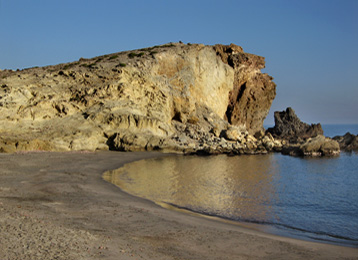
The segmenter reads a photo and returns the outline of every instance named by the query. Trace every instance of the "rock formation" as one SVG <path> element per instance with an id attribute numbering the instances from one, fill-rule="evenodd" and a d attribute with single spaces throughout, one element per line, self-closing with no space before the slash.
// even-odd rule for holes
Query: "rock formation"
<path id="1" fill-rule="evenodd" d="M 274 114 L 275 126 L 267 130 L 267 134 L 270 133 L 275 138 L 281 140 L 281 146 L 275 146 L 273 149 L 280 151 L 284 154 L 295 156 L 329 156 L 338 155 L 340 152 L 340 148 L 338 142 L 324 136 L 322 128 L 320 124 L 315 124 L 309 125 L 303 122 L 298 118 L 293 109 L 289 107 L 285 111 L 279 112 L 277 110 Z"/>
<path id="2" fill-rule="evenodd" d="M 266 131 L 272 134 L 274 138 L 277 138 L 289 140 L 292 142 L 296 142 L 304 140 L 308 138 L 313 137 L 320 135 L 323 135 L 323 131 L 320 124 L 313 124 L 309 125 L 301 121 L 297 116 L 292 108 L 288 107 L 285 111 L 276 111 L 274 114 L 275 127 L 270 128 Z"/>
<path id="3" fill-rule="evenodd" d="M 218 45 L 214 47 L 219 56 L 220 56 L 224 63 L 229 64 L 234 70 L 234 78 L 233 87 L 229 94 L 229 103 L 225 115 L 228 122 L 234 125 L 245 125 L 250 131 L 252 133 L 262 130 L 262 124 L 268 113 L 272 102 L 276 95 L 275 86 L 272 82 L 272 78 L 266 74 L 259 73 L 261 69 L 265 68 L 265 63 L 264 58 L 251 54 L 244 53 L 241 47 L 233 45 L 228 46 Z"/>
<path id="4" fill-rule="evenodd" d="M 339 144 L 341 150 L 350 151 L 358 151 L 358 135 L 354 135 L 348 132 L 343 136 L 337 136 L 333 137 L 333 140 L 337 141 Z"/>
<path id="5" fill-rule="evenodd" d="M 270 76 L 259 71 L 264 67 L 264 58 L 244 52 L 241 47 L 232 44 L 228 46 L 223 45 L 207 46 L 196 44 L 171 43 L 165 45 L 85 59 L 65 64 L 16 71 L 6 70 L 0 71 L 0 152 L 13 152 L 25 150 L 44 150 L 59 151 L 109 149 L 130 151 L 137 150 L 157 150 L 187 152 L 222 153 L 257 153 L 266 152 L 279 145 L 272 137 L 263 135 L 263 121 L 268 113 L 275 94 L 275 86 Z"/>
<path id="6" fill-rule="evenodd" d="M 317 135 L 316 137 L 310 138 L 303 142 L 294 144 L 287 145 L 282 147 L 282 153 L 294 156 L 308 156 L 312 157 L 323 156 L 334 156 L 340 154 L 340 148 L 338 142 L 330 138 L 326 137 L 322 135 Z"/>

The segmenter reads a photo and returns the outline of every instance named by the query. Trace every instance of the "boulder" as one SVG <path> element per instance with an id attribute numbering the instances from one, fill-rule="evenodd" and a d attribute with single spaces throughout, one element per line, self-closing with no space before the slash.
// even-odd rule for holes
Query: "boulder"
<path id="1" fill-rule="evenodd" d="M 231 126 L 227 129 L 222 131 L 221 135 L 227 140 L 233 141 L 237 141 L 241 142 L 243 138 L 247 135 L 247 133 L 246 129 L 241 127 L 241 128 L 233 126 Z"/>
<path id="2" fill-rule="evenodd" d="M 262 141 L 263 146 L 269 151 L 273 150 L 275 146 L 275 141 L 271 134 L 269 133 L 263 137 L 261 141 Z"/>
<path id="3" fill-rule="evenodd" d="M 330 138 L 328 138 L 322 135 L 318 135 L 318 136 L 311 138 L 307 139 L 303 144 L 294 146 L 296 145 L 286 148 L 285 153 L 289 152 L 290 155 L 301 156 L 332 156 L 340 154 L 340 150 L 338 142 Z"/>

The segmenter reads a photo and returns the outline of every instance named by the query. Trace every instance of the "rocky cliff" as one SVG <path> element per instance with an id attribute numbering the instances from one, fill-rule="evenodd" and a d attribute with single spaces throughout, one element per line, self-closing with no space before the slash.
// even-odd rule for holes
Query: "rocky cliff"
<path id="1" fill-rule="evenodd" d="M 260 73 L 265 64 L 264 58 L 256 55 L 245 53 L 241 47 L 232 44 L 228 46 L 224 45 L 206 46 L 199 44 L 170 43 L 165 45 L 101 56 L 90 59 L 82 59 L 70 63 L 18 71 L 5 70 L 0 72 L 0 152 L 13 152 L 25 150 L 49 150 L 56 151 L 105 149 L 124 150 L 149 150 L 158 149 L 183 152 L 233 152 L 242 153 L 263 152 L 272 146 L 273 138 L 263 141 L 264 135 L 252 136 L 256 133 L 262 133 L 264 120 L 275 96 L 275 85 L 269 75 Z"/>

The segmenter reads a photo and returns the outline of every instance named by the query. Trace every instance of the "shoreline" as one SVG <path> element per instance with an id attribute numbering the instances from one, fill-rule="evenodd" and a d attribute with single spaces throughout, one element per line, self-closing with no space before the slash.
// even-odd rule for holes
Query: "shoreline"
<path id="1" fill-rule="evenodd" d="M 232 224 L 166 209 L 150 201 L 127 194 L 114 185 L 103 180 L 102 176 L 105 171 L 116 169 L 127 163 L 148 158 L 170 156 L 170 154 L 150 152 L 90 152 L 86 153 L 76 152 L 57 153 L 53 152 L 38 153 L 0 154 L 0 259 L 7 259 L 84 259 L 161 259 L 293 259 L 333 259 L 337 258 L 358 259 L 358 249 L 322 243 L 312 242 L 274 235 Z"/>
<path id="2" fill-rule="evenodd" d="M 158 205 L 164 208 L 171 210 L 188 214 L 195 216 L 225 223 L 260 232 L 270 235 L 291 239 L 309 242 L 318 243 L 336 246 L 343 247 L 354 248 L 358 249 L 357 245 L 353 244 L 348 244 L 350 243 L 343 239 L 346 243 L 328 240 L 322 239 L 321 240 L 313 238 L 310 238 L 299 233 L 289 232 L 293 230 L 281 230 L 271 224 L 251 222 L 236 220 L 231 219 L 213 215 L 208 215 L 199 212 L 193 211 L 189 209 L 177 207 L 177 206 L 164 203 L 154 202 Z M 301 231 L 302 233 L 306 233 L 306 231 Z M 307 233 L 311 233 L 308 230 Z M 318 234 L 312 233 L 314 235 Z"/>

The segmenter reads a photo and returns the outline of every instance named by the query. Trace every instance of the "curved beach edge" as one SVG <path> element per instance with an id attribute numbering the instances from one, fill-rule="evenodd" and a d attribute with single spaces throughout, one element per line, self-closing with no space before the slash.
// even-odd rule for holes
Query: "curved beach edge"
<path id="1" fill-rule="evenodd" d="M 161 207 L 150 201 L 132 196 L 123 192 L 115 186 L 103 180 L 102 175 L 105 171 L 119 168 L 125 164 L 138 160 L 163 156 L 169 156 L 169 154 L 142 152 L 125 153 L 119 152 L 68 152 L 64 153 L 45 152 L 41 153 L 0 154 L 0 259 L 99 259 L 173 259 L 336 259 L 340 258 L 358 259 L 358 249 L 305 241 L 273 235 L 254 229 L 170 210 Z"/>

